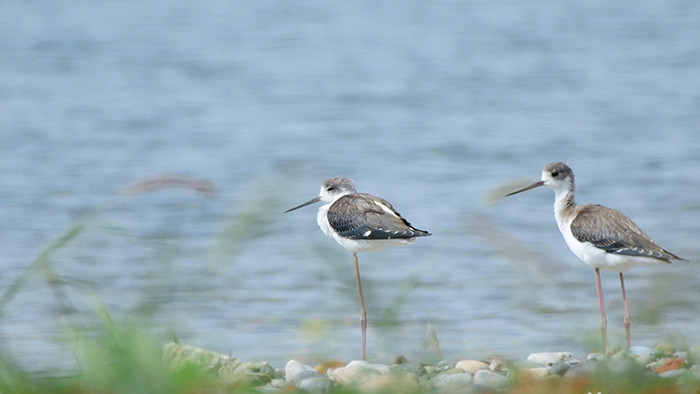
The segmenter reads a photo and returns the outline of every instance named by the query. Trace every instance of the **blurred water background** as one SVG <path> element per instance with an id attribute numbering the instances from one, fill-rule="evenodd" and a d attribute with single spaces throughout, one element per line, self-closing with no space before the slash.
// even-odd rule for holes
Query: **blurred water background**
<path id="1" fill-rule="evenodd" d="M 700 3 L 692 1 L 611 2 L 607 1 L 328 2 L 322 1 L 28 1 L 10 0 L 0 3 L 0 290 L 6 291 L 50 242 L 76 223 L 85 223 L 65 244 L 49 252 L 48 265 L 55 276 L 49 286 L 45 270 L 33 270 L 0 312 L 0 350 L 33 371 L 74 369 L 71 327 L 99 327 L 94 310 L 105 307 L 117 323 L 135 320 L 162 337 L 175 334 L 181 342 L 213 349 L 248 361 L 267 360 L 278 365 L 293 357 L 306 362 L 360 358 L 358 310 L 351 254 L 321 233 L 316 224 L 316 206 L 286 214 L 282 212 L 317 195 L 322 179 L 339 174 L 355 179 L 358 190 L 384 196 L 415 226 L 435 234 L 408 247 L 359 255 L 369 317 L 369 358 L 388 363 L 399 353 L 416 362 L 437 359 L 429 334 L 432 326 L 445 358 L 522 357 L 533 351 L 566 350 L 584 354 L 596 350 L 599 316 L 592 270 L 570 254 L 553 221 L 553 192 L 543 189 L 501 200 L 491 198 L 539 176 L 541 168 L 550 161 L 566 161 L 576 173 L 579 203 L 603 203 L 625 212 L 663 246 L 692 261 L 665 266 L 636 268 L 628 273 L 627 285 L 633 317 L 633 344 L 651 346 L 661 340 L 700 346 L 700 199 Z M 120 194 L 129 184 L 164 174 L 181 174 L 208 180 L 218 189 L 215 199 L 179 188 L 131 196 Z M 622 308 L 616 274 L 603 275 L 611 343 L 623 345 Z"/>

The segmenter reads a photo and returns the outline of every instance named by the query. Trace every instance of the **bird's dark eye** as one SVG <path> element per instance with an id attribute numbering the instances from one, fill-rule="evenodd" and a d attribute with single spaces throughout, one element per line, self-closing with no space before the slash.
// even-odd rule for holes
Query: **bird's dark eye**
<path id="1" fill-rule="evenodd" d="M 327 190 L 329 192 L 335 190 L 335 187 L 328 187 Z"/>
<path id="2" fill-rule="evenodd" d="M 553 171 L 552 173 L 551 171 L 551 176 L 553 177 L 557 177 L 559 174 L 559 172 L 557 171 Z"/>

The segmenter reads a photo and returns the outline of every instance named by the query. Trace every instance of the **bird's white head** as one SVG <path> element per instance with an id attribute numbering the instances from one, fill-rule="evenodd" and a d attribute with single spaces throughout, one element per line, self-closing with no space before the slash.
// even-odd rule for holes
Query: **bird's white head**
<path id="1" fill-rule="evenodd" d="M 506 197 L 538 187 L 543 186 L 549 187 L 553 189 L 557 195 L 563 195 L 574 192 L 574 175 L 571 169 L 566 164 L 559 162 L 555 162 L 545 166 L 541 174 L 541 180 L 523 188 L 507 194 Z"/>
<path id="2" fill-rule="evenodd" d="M 570 167 L 565 164 L 560 162 L 547 164 L 542 171 L 541 178 L 542 185 L 552 188 L 557 194 L 573 191 L 574 185 L 574 175 Z"/>
<path id="3" fill-rule="evenodd" d="M 324 181 L 321 187 L 319 194 L 320 201 L 328 203 L 328 202 L 332 202 L 345 195 L 357 192 L 353 181 L 345 177 L 339 176 L 334 176 L 336 177 L 329 178 Z"/>
<path id="4" fill-rule="evenodd" d="M 355 193 L 355 186 L 353 181 L 347 178 L 340 176 L 336 176 L 331 178 L 326 179 L 323 183 L 319 193 L 319 196 L 305 203 L 290 209 L 284 212 L 289 212 L 308 205 L 318 202 L 331 203 L 343 196 L 348 194 Z"/>

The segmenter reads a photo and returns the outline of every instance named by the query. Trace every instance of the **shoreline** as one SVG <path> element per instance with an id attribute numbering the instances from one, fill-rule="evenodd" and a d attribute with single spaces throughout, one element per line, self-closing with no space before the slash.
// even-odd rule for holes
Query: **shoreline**
<path id="1" fill-rule="evenodd" d="M 206 369 L 223 382 L 243 386 L 255 392 L 266 393 L 283 393 L 299 391 L 318 393 L 328 393 L 339 389 L 366 392 L 408 393 L 499 392 L 606 392 L 608 388 L 624 382 L 629 385 L 623 392 L 657 386 L 662 390 L 697 392 L 700 387 L 700 346 L 678 351 L 669 344 L 661 343 L 653 348 L 634 346 L 628 351 L 612 351 L 608 354 L 591 353 L 584 357 L 578 357 L 569 351 L 532 353 L 524 360 L 482 359 L 465 359 L 426 364 L 412 362 L 400 356 L 390 365 L 357 360 L 348 361 L 329 360 L 313 366 L 291 359 L 283 366 L 274 366 L 265 361 L 247 362 L 206 349 L 171 342 L 165 345 L 163 353 L 166 366 L 173 368 L 192 366 Z"/>

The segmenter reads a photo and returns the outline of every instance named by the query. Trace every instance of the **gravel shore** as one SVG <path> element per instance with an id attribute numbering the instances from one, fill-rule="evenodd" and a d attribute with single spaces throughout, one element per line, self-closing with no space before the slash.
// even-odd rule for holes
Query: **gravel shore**
<path id="1" fill-rule="evenodd" d="M 569 352 L 548 352 L 532 353 L 525 360 L 471 359 L 444 361 L 431 365 L 412 362 L 400 357 L 391 365 L 355 360 L 348 362 L 330 360 L 315 366 L 307 365 L 296 360 L 290 360 L 283 366 L 273 366 L 266 362 L 248 362 L 192 346 L 169 343 L 164 346 L 164 358 L 168 366 L 175 368 L 191 364 L 209 370 L 223 381 L 261 393 L 284 393 L 295 392 L 328 393 L 343 389 L 361 392 L 416 393 L 536 392 L 629 392 L 649 388 L 658 388 L 657 392 L 696 392 L 700 387 L 700 346 L 678 351 L 668 344 L 662 343 L 653 348 L 634 346 L 628 351 L 618 351 L 611 354 L 592 353 L 582 357 Z"/>

